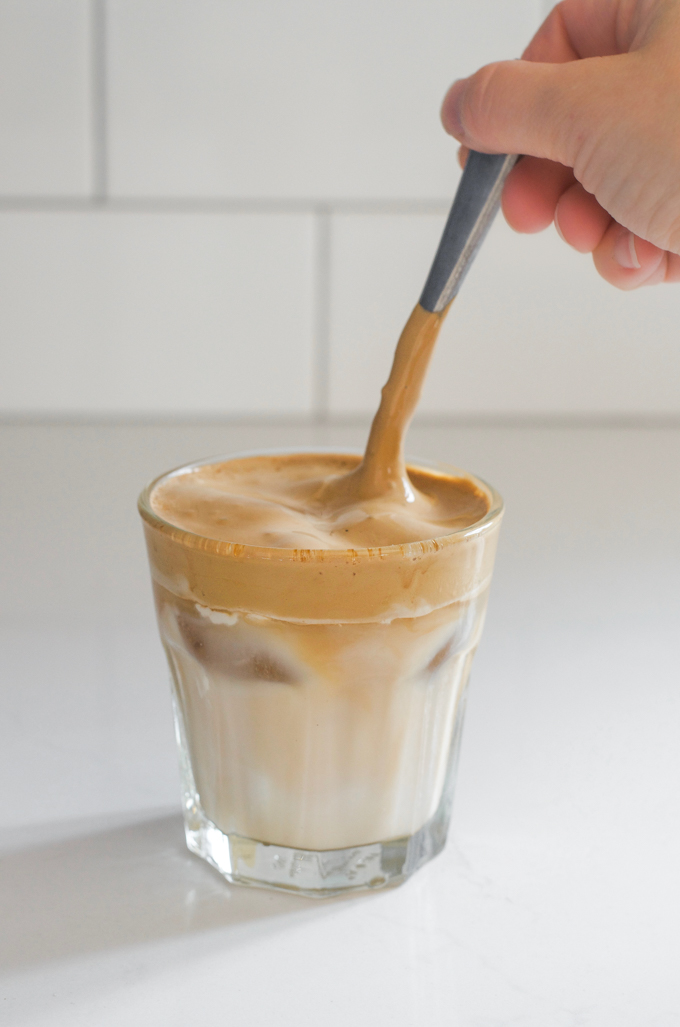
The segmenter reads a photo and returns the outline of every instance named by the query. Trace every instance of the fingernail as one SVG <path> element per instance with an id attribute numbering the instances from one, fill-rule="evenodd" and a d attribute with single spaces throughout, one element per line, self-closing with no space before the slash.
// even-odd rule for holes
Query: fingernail
<path id="1" fill-rule="evenodd" d="M 563 242 L 567 242 L 562 231 L 559 223 L 557 210 L 556 208 L 554 215 L 554 222 L 555 228 L 559 236 Z"/>
<path id="2" fill-rule="evenodd" d="M 449 90 L 442 104 L 441 118 L 445 131 L 461 141 L 464 135 L 460 111 L 462 98 L 467 86 L 467 79 L 456 80 Z"/>
<path id="3" fill-rule="evenodd" d="M 641 265 L 638 258 L 635 243 L 635 237 L 633 233 L 628 230 L 623 229 L 615 242 L 613 251 L 614 257 L 621 267 L 628 269 L 640 269 Z"/>

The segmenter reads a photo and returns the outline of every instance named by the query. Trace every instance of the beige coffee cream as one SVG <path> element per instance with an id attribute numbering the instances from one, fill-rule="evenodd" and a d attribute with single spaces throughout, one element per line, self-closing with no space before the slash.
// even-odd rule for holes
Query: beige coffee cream
<path id="1" fill-rule="evenodd" d="M 404 331 L 364 455 L 311 453 L 256 454 L 205 462 L 167 474 L 151 485 L 141 499 L 161 633 L 174 678 L 181 743 L 188 753 L 192 792 L 199 814 L 227 836 L 313 853 L 410 838 L 431 822 L 444 802 L 455 734 L 471 662 L 482 628 L 502 508 L 499 496 L 478 478 L 449 467 L 404 463 L 403 445 L 442 318 L 417 307 Z"/>

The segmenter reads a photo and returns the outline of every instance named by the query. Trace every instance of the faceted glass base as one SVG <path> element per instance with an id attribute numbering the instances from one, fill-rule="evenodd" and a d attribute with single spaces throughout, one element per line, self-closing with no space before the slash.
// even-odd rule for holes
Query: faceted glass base
<path id="1" fill-rule="evenodd" d="M 278 846 L 235 835 L 225 834 L 194 805 L 184 820 L 188 849 L 210 862 L 229 882 L 286 890 L 313 897 L 327 897 L 351 890 L 374 889 L 401 882 L 441 851 L 446 841 L 446 826 L 438 815 L 411 837 L 335 850 L 315 851 Z"/>
<path id="2" fill-rule="evenodd" d="M 447 771 L 440 803 L 433 817 L 414 834 L 406 837 L 335 850 L 308 850 L 281 846 L 221 831 L 205 814 L 196 788 L 179 704 L 173 689 L 176 734 L 179 752 L 186 840 L 189 849 L 213 865 L 230 883 L 278 889 L 311 897 L 323 898 L 351 891 L 373 889 L 399 884 L 439 853 L 445 845 L 450 818 L 464 716 L 466 695 L 464 691 L 459 700 L 452 737 Z"/>

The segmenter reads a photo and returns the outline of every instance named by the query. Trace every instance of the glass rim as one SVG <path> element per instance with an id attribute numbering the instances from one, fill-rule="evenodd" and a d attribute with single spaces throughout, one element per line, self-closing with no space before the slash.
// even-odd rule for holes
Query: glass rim
<path id="1" fill-rule="evenodd" d="M 295 453 L 313 455 L 363 456 L 363 451 L 327 446 L 294 446 L 250 450 L 209 457 L 180 465 L 152 479 L 141 492 L 138 498 L 138 510 L 145 523 L 189 549 L 198 550 L 220 556 L 267 560 L 324 562 L 369 559 L 379 555 L 381 560 L 419 554 L 431 549 L 436 550 L 484 533 L 501 518 L 504 511 L 504 502 L 497 490 L 480 477 L 446 462 L 406 456 L 406 467 L 432 471 L 469 480 L 480 487 L 489 499 L 489 508 L 486 514 L 473 524 L 429 539 L 385 546 L 341 549 L 265 547 L 216 539 L 189 531 L 164 519 L 154 511 L 151 505 L 151 497 L 156 486 L 168 478 L 190 473 L 202 466 L 261 456 L 281 456 Z"/>

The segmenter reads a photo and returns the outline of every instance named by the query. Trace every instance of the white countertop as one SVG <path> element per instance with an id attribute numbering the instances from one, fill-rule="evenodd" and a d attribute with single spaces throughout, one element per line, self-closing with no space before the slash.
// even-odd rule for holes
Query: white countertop
<path id="1" fill-rule="evenodd" d="M 497 484 L 509 504 L 487 625 L 473 673 L 451 838 L 445 852 L 399 889 L 322 901 L 230 886 L 184 848 L 166 676 L 153 624 L 134 499 L 145 478 L 191 457 L 267 444 L 360 444 L 363 429 L 281 426 L 3 427 L 2 581 L 10 582 L 0 608 L 0 764 L 2 771 L 0 1023 L 25 1027 L 135 1025 L 170 1027 L 207 1023 L 445 1027 L 675 1027 L 680 1024 L 680 517 L 680 431 L 669 429 L 415 428 L 410 449 L 425 456 L 451 458 Z"/>

